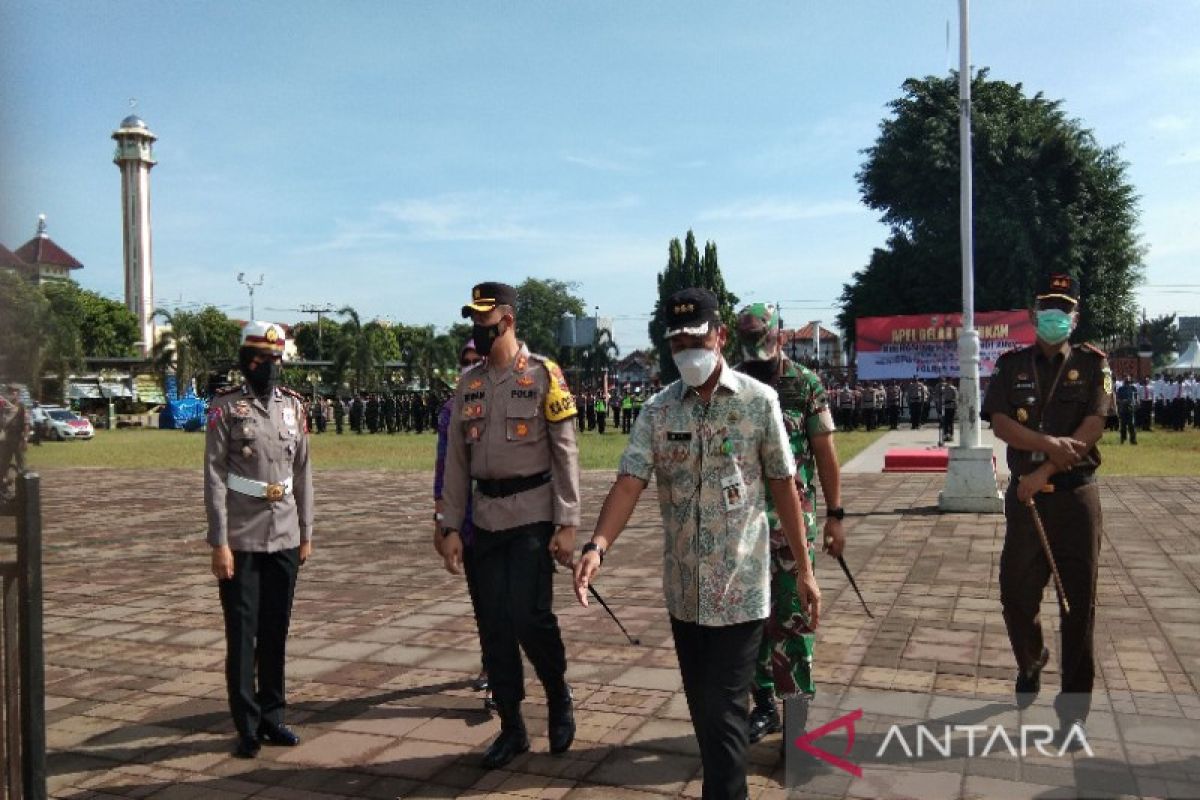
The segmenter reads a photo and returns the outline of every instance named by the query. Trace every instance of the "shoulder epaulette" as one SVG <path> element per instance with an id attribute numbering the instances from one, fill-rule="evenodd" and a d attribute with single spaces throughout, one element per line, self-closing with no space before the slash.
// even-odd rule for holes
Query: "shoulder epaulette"
<path id="1" fill-rule="evenodd" d="M 1107 354 L 1092 343 L 1088 342 L 1084 342 L 1076 345 L 1076 348 L 1085 351 L 1090 352 L 1102 358 L 1107 358 Z"/>
<path id="2" fill-rule="evenodd" d="M 309 398 L 290 388 L 281 386 L 279 389 L 284 394 L 300 401 L 304 402 Z"/>
<path id="3" fill-rule="evenodd" d="M 1018 345 L 1007 350 L 1001 353 L 997 358 L 1002 358 L 1009 355 L 1013 355 L 1018 353 L 1024 350 L 1028 349 L 1029 345 Z"/>
<path id="4" fill-rule="evenodd" d="M 214 397 L 222 397 L 238 391 L 242 388 L 242 385 L 230 385 L 219 389 L 214 393 Z"/>

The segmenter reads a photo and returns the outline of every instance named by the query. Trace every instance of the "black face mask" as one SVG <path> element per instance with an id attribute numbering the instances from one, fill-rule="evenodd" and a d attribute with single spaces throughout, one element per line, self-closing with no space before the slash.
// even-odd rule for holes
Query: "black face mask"
<path id="1" fill-rule="evenodd" d="M 477 323 L 473 325 L 472 339 L 475 344 L 475 351 L 484 357 L 488 356 L 495 340 L 501 337 L 503 333 L 500 329 L 500 323 L 498 322 L 489 326 L 481 325 Z"/>
<path id="2" fill-rule="evenodd" d="M 778 363 L 777 359 L 772 359 L 765 361 L 744 361 L 741 366 L 741 370 L 753 378 L 766 384 L 773 385 L 778 375 Z"/>
<path id="3" fill-rule="evenodd" d="M 265 395 L 279 382 L 281 371 L 281 365 L 272 359 L 260 362 L 256 367 L 244 366 L 243 373 L 247 382 L 256 395 Z"/>

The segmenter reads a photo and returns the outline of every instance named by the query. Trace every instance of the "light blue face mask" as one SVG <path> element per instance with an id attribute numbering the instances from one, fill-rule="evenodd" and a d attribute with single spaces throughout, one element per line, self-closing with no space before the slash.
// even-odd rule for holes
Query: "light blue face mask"
<path id="1" fill-rule="evenodd" d="M 1037 324 L 1037 334 L 1038 338 L 1050 345 L 1057 345 L 1069 339 L 1072 327 L 1072 315 L 1060 309 L 1043 309 L 1036 312 Z"/>

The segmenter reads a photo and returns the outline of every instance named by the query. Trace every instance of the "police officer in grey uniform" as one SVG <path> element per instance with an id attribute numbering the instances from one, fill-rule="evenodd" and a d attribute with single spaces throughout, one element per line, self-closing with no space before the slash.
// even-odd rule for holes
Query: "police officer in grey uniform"
<path id="1" fill-rule="evenodd" d="M 282 722 L 286 704 L 284 679 L 285 647 L 298 569 L 312 551 L 313 494 L 302 396 L 278 385 L 285 339 L 281 325 L 251 321 L 242 330 L 238 361 L 246 383 L 227 389 L 213 399 L 208 413 L 204 473 L 209 545 L 212 549 L 212 571 L 218 580 L 227 636 L 226 679 L 230 707 L 238 738 L 234 755 L 249 759 L 258 754 L 261 742 L 286 746 L 299 744 L 299 737 Z"/>
<path id="2" fill-rule="evenodd" d="M 474 321 L 473 339 L 486 364 L 469 369 L 458 381 L 450 425 L 444 483 L 443 555 L 447 569 L 456 574 L 461 570 L 462 544 L 458 533 L 470 494 L 476 531 L 470 554 L 480 599 L 479 623 L 485 664 L 501 722 L 501 732 L 483 757 L 486 768 L 501 767 L 531 747 L 520 709 L 524 688 L 520 650 L 524 650 L 545 689 L 548 705 L 548 735 L 551 754 L 564 753 L 575 739 L 572 694 L 565 678 L 566 657 L 558 622 L 552 611 L 554 561 L 570 566 L 580 513 L 578 457 L 574 419 L 578 410 L 559 366 L 531 352 L 515 337 L 516 290 L 506 284 L 487 282 L 473 287 L 471 302 L 462 308 L 462 315 Z"/>

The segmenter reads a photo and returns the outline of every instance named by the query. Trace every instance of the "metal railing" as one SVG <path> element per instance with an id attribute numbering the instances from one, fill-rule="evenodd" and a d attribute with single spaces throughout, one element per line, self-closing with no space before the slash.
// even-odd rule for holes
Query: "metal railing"
<path id="1" fill-rule="evenodd" d="M 40 479 L 36 473 L 26 473 L 16 477 L 16 501 L 0 507 L 0 684 L 3 688 L 3 703 L 0 708 L 0 796 L 4 800 L 44 800 L 47 795 L 42 583 L 42 562 Z"/>

